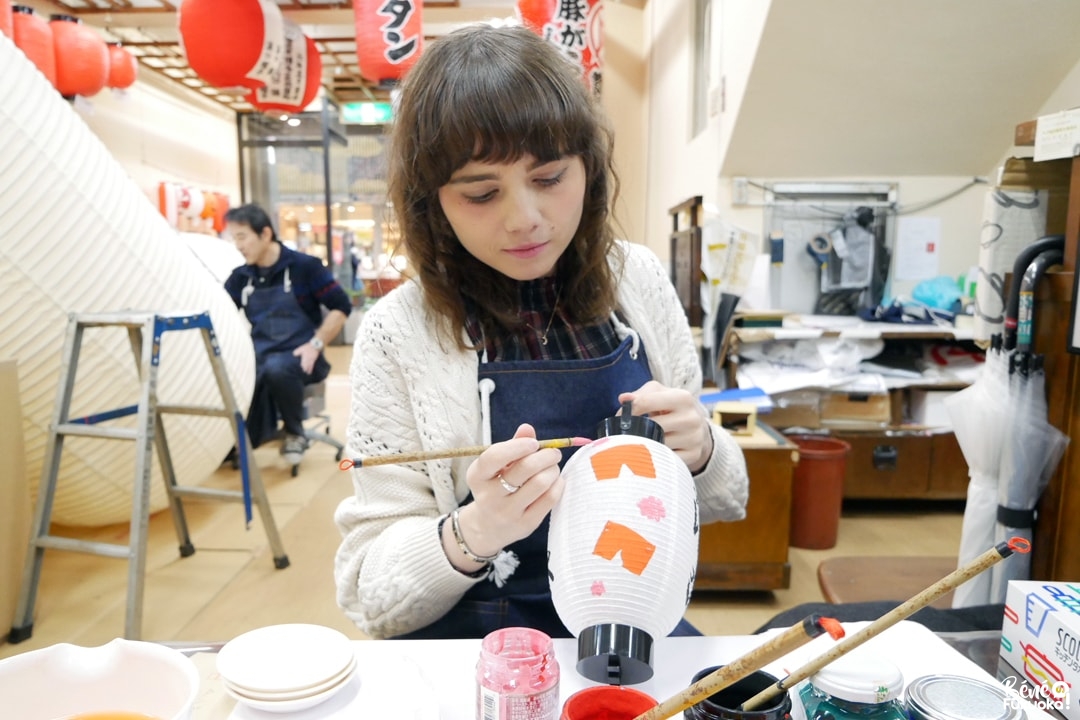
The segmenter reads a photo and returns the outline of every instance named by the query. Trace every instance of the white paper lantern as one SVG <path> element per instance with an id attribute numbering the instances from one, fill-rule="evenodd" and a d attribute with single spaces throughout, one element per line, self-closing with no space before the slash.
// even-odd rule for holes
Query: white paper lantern
<path id="1" fill-rule="evenodd" d="M 603 437 L 578 450 L 562 469 L 566 484 L 564 495 L 551 514 L 549 537 L 549 571 L 553 602 L 560 619 L 578 640 L 578 671 L 591 680 L 613 684 L 636 684 L 652 677 L 652 642 L 669 634 L 681 620 L 690 597 L 696 571 L 698 540 L 697 500 L 694 482 L 685 463 L 661 442 L 638 435 L 622 434 Z M 644 418 L 634 417 L 633 426 L 655 434 L 660 426 Z"/>

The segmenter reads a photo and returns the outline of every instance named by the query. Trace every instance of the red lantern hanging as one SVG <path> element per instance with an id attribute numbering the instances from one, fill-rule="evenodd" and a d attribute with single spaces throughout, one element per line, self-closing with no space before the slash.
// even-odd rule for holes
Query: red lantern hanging
<path id="1" fill-rule="evenodd" d="M 245 88 L 256 89 L 265 85 L 279 66 L 284 49 L 284 19 L 278 5 L 271 0 L 183 0 L 178 11 L 178 20 L 182 49 L 192 70 L 208 84 L 221 88 Z"/>
<path id="2" fill-rule="evenodd" d="M 75 17 L 68 15 L 52 15 L 49 23 L 53 32 L 53 44 L 56 57 L 56 88 L 65 97 L 83 96 L 88 97 L 94 95 L 104 88 L 108 79 L 109 58 L 106 44 L 97 32 L 85 26 Z"/>
<path id="3" fill-rule="evenodd" d="M 28 6 L 17 5 L 13 7 L 12 28 L 14 42 L 52 84 L 56 86 L 56 62 L 52 29 L 47 21 L 38 15 Z"/>
<path id="4" fill-rule="evenodd" d="M 10 0 L 0 0 L 0 33 L 2 33 L 13 39 L 13 14 Z"/>
<path id="5" fill-rule="evenodd" d="M 110 43 L 108 47 L 109 59 L 109 67 L 107 83 L 107 87 L 115 89 L 124 89 L 129 87 L 135 82 L 137 74 L 137 62 L 135 57 L 118 43 Z"/>
<path id="6" fill-rule="evenodd" d="M 419 57 L 422 47 L 422 0 L 353 0 L 357 47 L 357 58 L 361 76 L 371 82 L 390 86 L 400 80 Z"/>
<path id="7" fill-rule="evenodd" d="M 517 0 L 517 12 L 523 24 L 557 47 L 582 68 L 583 75 L 590 88 L 599 92 L 602 73 L 603 29 L 603 0 Z"/>
<path id="8" fill-rule="evenodd" d="M 220 233 L 224 231 L 225 227 L 225 215 L 229 209 L 230 205 L 228 194 L 214 192 L 215 200 L 214 206 L 213 227 L 216 233 Z"/>
<path id="9" fill-rule="evenodd" d="M 264 112 L 275 111 L 290 113 L 300 112 L 315 99 L 322 82 L 322 63 L 320 54 L 314 41 L 304 35 L 298 26 L 286 20 L 286 52 L 277 74 L 263 87 L 249 93 L 246 99 L 253 107 Z"/>

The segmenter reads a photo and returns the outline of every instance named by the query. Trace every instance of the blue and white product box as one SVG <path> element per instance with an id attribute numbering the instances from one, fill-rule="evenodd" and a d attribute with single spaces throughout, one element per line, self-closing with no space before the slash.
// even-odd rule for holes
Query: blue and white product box
<path id="1" fill-rule="evenodd" d="M 1007 590 L 1000 655 L 1017 673 L 1017 677 L 1001 680 L 1008 690 L 1020 694 L 1041 709 L 1054 710 L 1072 720 L 1080 720 L 1080 582 L 1010 581 Z M 1023 688 L 1022 680 L 1034 687 Z"/>

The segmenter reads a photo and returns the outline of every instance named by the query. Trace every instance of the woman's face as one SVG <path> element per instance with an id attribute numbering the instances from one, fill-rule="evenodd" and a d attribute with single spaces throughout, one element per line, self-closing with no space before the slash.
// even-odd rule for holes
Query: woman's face
<path id="1" fill-rule="evenodd" d="M 468 252 L 485 264 L 515 280 L 530 280 L 553 274 L 557 261 L 574 237 L 581 220 L 585 191 L 585 171 L 582 159 L 577 156 L 567 156 L 552 162 L 540 163 L 532 156 L 526 155 L 516 162 L 501 164 L 471 161 L 454 173 L 448 183 L 438 190 L 441 207 L 458 239 Z"/>

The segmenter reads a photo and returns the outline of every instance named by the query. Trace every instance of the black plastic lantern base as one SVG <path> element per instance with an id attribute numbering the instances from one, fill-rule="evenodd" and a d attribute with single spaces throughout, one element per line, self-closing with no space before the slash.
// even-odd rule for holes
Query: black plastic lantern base
<path id="1" fill-rule="evenodd" d="M 594 625 L 583 630 L 578 637 L 578 656 L 577 671 L 591 681 L 613 685 L 634 685 L 649 680 L 653 674 L 652 661 L 654 640 L 648 633 L 638 628 L 619 624 Z"/>

